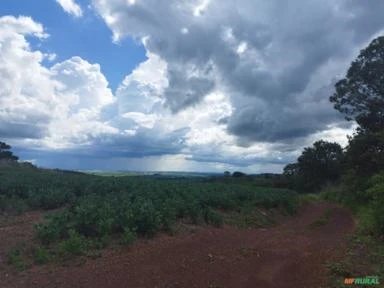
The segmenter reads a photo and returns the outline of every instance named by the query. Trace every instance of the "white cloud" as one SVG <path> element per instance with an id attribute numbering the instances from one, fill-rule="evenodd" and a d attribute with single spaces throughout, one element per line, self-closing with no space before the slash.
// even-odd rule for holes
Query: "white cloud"
<path id="1" fill-rule="evenodd" d="M 0 18 L 0 124 L 0 130 L 2 135 L 9 136 L 15 136 L 18 132 L 20 137 L 27 135 L 30 137 L 41 137 L 46 131 L 47 120 L 50 118 L 51 108 L 56 101 L 55 90 L 59 83 L 52 81 L 47 81 L 52 75 L 51 71 L 41 65 L 44 55 L 39 51 L 31 51 L 30 46 L 25 37 L 31 35 L 40 38 L 46 37 L 42 25 L 35 22 L 29 17 L 18 17 L 6 16 Z"/>
<path id="2" fill-rule="evenodd" d="M 75 17 L 81 17 L 83 14 L 83 12 L 79 4 L 77 4 L 75 0 L 56 0 L 56 1 L 64 10 L 66 12 L 74 16 Z"/>
<path id="3" fill-rule="evenodd" d="M 317 2 L 302 0 L 287 4 L 277 0 L 265 1 L 242 0 L 238 1 L 198 0 L 188 1 L 174 0 L 165 3 L 153 0 L 138 1 L 133 5 L 128 5 L 125 0 L 106 1 L 102 0 L 94 0 L 92 3 L 117 39 L 128 37 L 145 39 L 145 47 L 148 52 L 159 57 L 166 63 L 168 84 L 163 93 L 165 104 L 174 112 L 178 112 L 191 106 L 195 106 L 218 88 L 227 95 L 234 109 L 228 120 L 228 128 L 231 134 L 238 136 L 243 142 L 278 141 L 289 141 L 293 138 L 307 137 L 322 130 L 326 130 L 328 125 L 344 121 L 339 113 L 333 109 L 328 100 L 329 95 L 319 93 L 330 85 L 336 75 L 344 74 L 350 62 L 359 50 L 384 27 L 379 11 L 384 8 L 383 2 L 375 1 L 368 5 L 360 1 L 352 0 L 323 1 Z"/>
<path id="4" fill-rule="evenodd" d="M 139 112 L 129 112 L 122 115 L 122 117 L 129 119 L 131 119 L 140 126 L 143 127 L 150 129 L 152 129 L 158 119 L 158 116 L 154 114 L 146 114 Z"/>
<path id="5" fill-rule="evenodd" d="M 0 36 L 2 40 L 8 37 L 12 37 L 16 34 L 27 35 L 32 35 L 39 38 L 47 38 L 49 35 L 44 32 L 43 26 L 39 23 L 35 22 L 31 17 L 21 16 L 17 18 L 12 16 L 2 16 L 0 19 Z"/>
<path id="6" fill-rule="evenodd" d="M 249 172 L 279 172 L 286 162 L 294 160 L 304 147 L 321 138 L 346 144 L 346 134 L 352 131 L 339 125 L 344 122 L 328 101 L 336 78 L 343 76 L 349 63 L 357 53 L 382 27 L 381 14 L 355 0 L 344 0 L 315 2 L 301 1 L 285 4 L 280 1 L 260 1 L 176 0 L 165 2 L 154 0 L 129 1 L 125 0 L 93 0 L 92 4 L 111 29 L 115 42 L 127 36 L 143 42 L 148 58 L 126 77 L 113 95 L 99 65 L 76 56 L 56 64 L 54 57 L 31 49 L 26 37 L 33 36 L 42 39 L 48 37 L 40 24 L 27 17 L 0 17 L 0 124 L 0 131 L 9 138 L 22 137 L 25 143 L 49 149 L 70 149 L 74 153 L 105 156 L 101 160 L 114 169 L 136 167 L 153 170 L 243 170 Z M 49 69 L 42 64 L 44 59 L 54 61 Z M 368 26 L 366 19 L 377 19 Z M 381 7 L 377 0 L 372 6 Z"/>
<path id="7" fill-rule="evenodd" d="M 78 57 L 74 57 L 63 62 L 57 63 L 50 68 L 46 68 L 42 63 L 46 55 L 39 51 L 33 51 L 25 37 L 30 35 L 42 38 L 46 37 L 42 25 L 26 17 L 17 17 L 6 16 L 0 18 L 0 129 L 2 137 L 33 139 L 32 144 L 54 148 L 61 148 L 87 144 L 94 138 L 102 134 L 115 134 L 117 129 L 112 127 L 105 121 L 101 120 L 100 114 L 102 109 L 114 101 L 114 97 L 98 64 L 92 64 Z"/>

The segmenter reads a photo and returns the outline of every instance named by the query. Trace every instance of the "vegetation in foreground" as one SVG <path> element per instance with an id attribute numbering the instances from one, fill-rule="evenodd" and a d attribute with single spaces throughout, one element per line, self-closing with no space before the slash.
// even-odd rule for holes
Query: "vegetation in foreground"
<path id="1" fill-rule="evenodd" d="M 188 223 L 221 226 L 224 222 L 240 226 L 270 225 L 274 222 L 263 214 L 254 212 L 255 208 L 278 209 L 283 213 L 294 214 L 298 205 L 298 194 L 286 189 L 253 187 L 246 184 L 212 182 L 202 179 L 155 179 L 144 177 L 103 177 L 79 173 L 55 170 L 46 170 L 8 165 L 5 169 L 0 169 L 0 208 L 3 213 L 21 213 L 28 210 L 40 209 L 49 211 L 45 222 L 36 226 L 36 235 L 41 245 L 34 254 L 37 263 L 45 263 L 54 256 L 64 258 L 74 255 L 84 255 L 87 251 L 107 247 L 112 240 L 128 246 L 139 237 L 151 237 L 161 231 L 172 232 L 176 221 Z M 20 250 L 11 257 L 13 263 L 20 263 Z"/>

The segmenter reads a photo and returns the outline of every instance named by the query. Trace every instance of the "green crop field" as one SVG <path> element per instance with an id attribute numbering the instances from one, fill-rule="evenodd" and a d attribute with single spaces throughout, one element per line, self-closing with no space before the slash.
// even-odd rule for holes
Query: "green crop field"
<path id="1" fill-rule="evenodd" d="M 283 213 L 293 214 L 297 209 L 297 193 L 284 189 L 253 187 L 244 182 L 228 183 L 200 178 L 162 179 L 143 177 L 113 177 L 99 176 L 66 171 L 17 168 L 0 169 L 0 212 L 9 214 L 13 213 L 20 214 L 28 210 L 55 210 L 47 214 L 45 222 L 36 226 L 36 235 L 44 249 L 54 250 L 56 254 L 82 254 L 87 246 L 103 246 L 112 237 L 120 239 L 122 244 L 129 244 L 139 237 L 150 237 L 161 231 L 171 231 L 176 221 L 184 221 L 185 223 L 221 226 L 228 215 L 258 208 L 271 209 L 279 209 Z"/>

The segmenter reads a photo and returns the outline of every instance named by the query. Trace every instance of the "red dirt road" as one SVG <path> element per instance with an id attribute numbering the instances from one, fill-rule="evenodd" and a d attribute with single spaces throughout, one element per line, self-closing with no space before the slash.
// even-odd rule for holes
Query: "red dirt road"
<path id="1" fill-rule="evenodd" d="M 277 227 L 265 229 L 238 229 L 233 227 L 215 228 L 201 228 L 195 233 L 185 233 L 176 237 L 162 236 L 150 241 L 133 245 L 130 249 L 106 250 L 98 260 L 87 259 L 85 265 L 65 267 L 48 265 L 40 267 L 36 266 L 16 276 L 10 275 L 0 278 L 0 287 L 77 288 L 177 288 L 182 287 L 215 288 L 253 288 L 284 287 L 295 288 L 324 287 L 326 272 L 325 263 L 343 253 L 346 243 L 346 238 L 354 229 L 354 222 L 349 211 L 336 205 L 316 203 L 305 206 L 297 217 L 288 217 Z M 326 224 L 314 227 L 310 224 L 317 220 L 329 209 L 332 213 Z"/>

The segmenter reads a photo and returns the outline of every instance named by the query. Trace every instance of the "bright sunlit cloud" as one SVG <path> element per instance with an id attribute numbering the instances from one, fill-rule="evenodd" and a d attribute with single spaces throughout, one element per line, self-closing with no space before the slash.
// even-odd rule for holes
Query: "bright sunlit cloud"
<path id="1" fill-rule="evenodd" d="M 284 3 L 280 1 L 220 1 L 216 0 L 170 1 L 140 0 L 89 1 L 58 0 L 52 4 L 35 4 L 40 8 L 10 4 L 0 22 L 0 136 L 17 148 L 26 159 L 33 159 L 37 165 L 78 169 L 103 169 L 215 171 L 240 169 L 246 172 L 280 172 L 284 165 L 294 160 L 303 148 L 320 139 L 347 144 L 347 135 L 353 133 L 355 127 L 334 110 L 329 100 L 337 80 L 344 76 L 350 63 L 370 40 L 384 31 L 381 12 L 384 8 L 384 1 L 365 2 L 354 0 L 347 0 L 308 2 L 303 0 Z M 62 10 L 75 17 L 83 17 L 84 21 L 75 21 Z M 49 22 L 52 17 L 60 21 Z M 46 17 L 51 12 L 56 14 Z"/>

